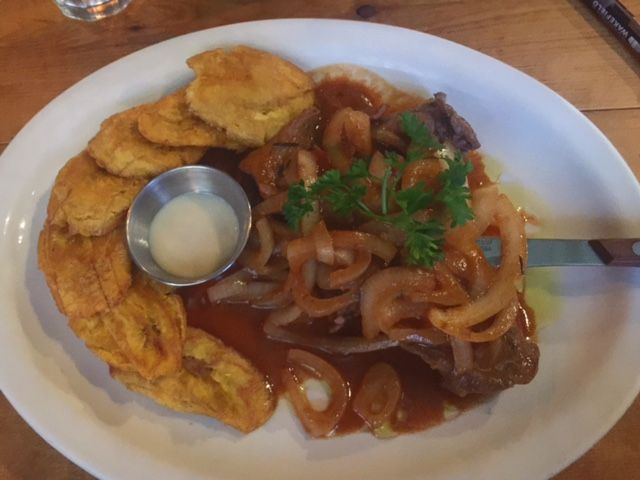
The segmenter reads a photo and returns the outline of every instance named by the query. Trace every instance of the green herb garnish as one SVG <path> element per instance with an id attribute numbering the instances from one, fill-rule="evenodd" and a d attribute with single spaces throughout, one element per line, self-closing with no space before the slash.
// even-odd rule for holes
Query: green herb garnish
<path id="1" fill-rule="evenodd" d="M 301 183 L 290 186 L 288 193 L 288 200 L 284 208 L 284 214 L 290 227 L 297 230 L 304 215 L 312 212 L 314 202 L 322 199 L 335 214 L 345 216 L 358 212 L 365 216 L 396 227 L 405 232 L 408 261 L 415 264 L 431 267 L 443 258 L 443 250 L 445 226 L 441 220 L 433 219 L 422 221 L 415 218 L 417 213 L 432 207 L 443 206 L 450 216 L 452 227 L 462 225 L 473 218 L 473 213 L 469 205 L 470 192 L 466 184 L 468 175 L 472 169 L 472 164 L 466 161 L 460 152 L 456 152 L 453 158 L 445 157 L 448 168 L 439 174 L 440 190 L 436 193 L 425 186 L 422 182 L 404 190 L 398 188 L 403 173 L 409 164 L 423 158 L 429 153 L 443 148 L 420 119 L 414 113 L 406 112 L 401 115 L 402 128 L 411 141 L 405 159 L 393 151 L 385 153 L 386 169 L 382 179 L 372 177 L 369 173 L 367 160 L 359 159 L 354 161 L 347 173 L 342 175 L 338 170 L 328 170 L 314 184 L 307 188 Z M 366 181 L 380 182 L 381 196 L 380 214 L 371 210 L 363 201 L 367 188 Z M 399 207 L 399 212 L 390 213 L 393 203 Z"/>
<path id="2" fill-rule="evenodd" d="M 426 126 L 414 113 L 409 112 L 405 112 L 400 115 L 403 130 L 410 139 L 412 147 L 417 148 L 415 147 L 433 150 L 439 150 L 444 147 L 431 133 Z"/>
<path id="3" fill-rule="evenodd" d="M 283 209 L 284 215 L 288 223 L 291 228 L 297 230 L 301 219 L 307 214 L 313 212 L 313 198 L 309 191 L 308 192 L 304 185 L 301 181 L 300 183 L 291 185 L 288 190 L 288 199 Z"/>
<path id="4" fill-rule="evenodd" d="M 473 218 L 473 212 L 469 206 L 470 192 L 466 184 L 468 175 L 473 170 L 473 166 L 470 162 L 466 162 L 463 156 L 460 152 L 456 152 L 453 159 L 449 158 L 444 158 L 449 168 L 440 173 L 439 178 L 442 188 L 437 196 L 438 201 L 442 202 L 448 209 L 451 215 L 451 227 L 461 226 Z"/>

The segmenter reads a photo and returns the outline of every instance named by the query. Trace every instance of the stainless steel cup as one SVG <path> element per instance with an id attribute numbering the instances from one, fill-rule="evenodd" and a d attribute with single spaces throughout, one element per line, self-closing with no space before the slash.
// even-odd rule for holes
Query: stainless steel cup
<path id="1" fill-rule="evenodd" d="M 138 195 L 129 210 L 126 227 L 127 242 L 131 256 L 139 268 L 160 282 L 176 287 L 194 285 L 210 280 L 221 274 L 233 264 L 243 250 L 247 242 L 251 225 L 251 207 L 243 188 L 232 178 L 222 171 L 204 166 L 187 166 L 168 171 L 149 182 Z M 151 254 L 149 242 L 149 234 L 151 222 L 160 209 L 168 202 L 178 196 L 189 192 L 215 194 L 229 203 L 238 219 L 239 230 L 238 243 L 232 254 L 220 268 L 201 278 L 184 278 L 173 275 L 165 271 L 156 263 Z"/>

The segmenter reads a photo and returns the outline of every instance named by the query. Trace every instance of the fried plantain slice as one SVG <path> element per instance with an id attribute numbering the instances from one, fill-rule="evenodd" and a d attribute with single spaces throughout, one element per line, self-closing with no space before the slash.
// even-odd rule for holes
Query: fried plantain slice
<path id="1" fill-rule="evenodd" d="M 169 288 L 154 281 L 140 271 L 134 275 L 133 284 L 128 293 L 121 303 L 109 311 L 102 314 L 100 318 L 122 352 L 142 377 L 149 379 L 179 371 L 181 367 L 183 344 L 186 328 L 186 313 L 181 298 L 171 292 Z"/>
<path id="2" fill-rule="evenodd" d="M 296 66 L 273 54 L 243 46 L 239 46 L 230 50 L 218 49 L 204 52 L 188 59 L 187 63 L 195 72 L 196 78 L 187 88 L 186 97 L 191 111 L 211 125 L 225 130 L 230 138 L 252 147 L 263 145 L 283 127 L 304 110 L 313 104 L 314 99 L 312 79 Z"/>
<path id="3" fill-rule="evenodd" d="M 79 235 L 71 235 L 62 228 L 46 223 L 39 237 L 38 250 L 39 267 L 43 272 L 50 290 L 59 310 L 70 319 L 85 318 L 115 307 L 125 296 L 131 284 L 131 262 L 127 251 L 124 228 L 120 227 L 103 236 L 97 237 L 87 237 Z"/>
<path id="4" fill-rule="evenodd" d="M 133 370 L 134 368 L 117 344 L 111 334 L 98 314 L 92 317 L 74 319 L 69 321 L 70 327 L 77 336 L 84 341 L 86 345 L 94 354 L 107 363 L 112 366 L 124 370 Z"/>
<path id="5" fill-rule="evenodd" d="M 165 97 L 150 105 L 142 111 L 138 118 L 138 128 L 141 134 L 150 141 L 159 144 L 170 146 L 185 146 L 218 147 L 240 151 L 244 149 L 242 144 L 229 140 L 224 130 L 209 125 L 189 111 L 186 101 L 185 88 Z"/>
<path id="6" fill-rule="evenodd" d="M 87 236 L 98 236 L 106 234 L 118 226 L 125 216 L 128 208 L 135 197 L 146 183 L 144 179 L 125 178 L 112 175 L 97 166 L 96 161 L 85 151 L 69 160 L 57 175 L 50 198 L 47 211 L 49 220 L 54 226 L 67 227 L 70 234 L 79 234 Z"/>
<path id="7" fill-rule="evenodd" d="M 126 177 L 152 177 L 171 169 L 185 165 L 197 163 L 205 153 L 206 147 L 170 147 L 153 143 L 142 136 L 138 130 L 138 117 L 148 107 L 144 105 L 129 109 L 111 116 L 102 123 L 101 128 L 97 135 L 89 142 L 88 151 L 98 164 L 114 175 Z"/>
<path id="8" fill-rule="evenodd" d="M 144 380 L 140 375 L 115 368 L 110 369 L 112 376 L 126 385 L 129 389 L 150 397 L 159 403 L 177 411 L 211 416 L 230 426 L 247 433 L 264 424 L 272 414 L 275 407 L 275 399 L 270 386 L 265 377 L 247 360 L 234 350 L 201 330 L 188 327 L 183 355 L 183 367 L 178 373 L 161 377 L 152 381 Z"/>

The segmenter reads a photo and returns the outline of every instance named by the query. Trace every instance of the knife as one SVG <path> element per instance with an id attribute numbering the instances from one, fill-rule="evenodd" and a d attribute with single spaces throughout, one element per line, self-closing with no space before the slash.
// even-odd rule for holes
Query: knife
<path id="1" fill-rule="evenodd" d="M 617 266 L 640 267 L 640 238 L 633 239 L 611 239 L 589 240 L 565 239 L 528 239 L 528 258 L 527 267 L 562 266 Z M 501 243 L 499 238 L 489 237 L 483 237 L 478 240 L 478 244 L 491 264 L 496 265 L 500 264 Z"/>

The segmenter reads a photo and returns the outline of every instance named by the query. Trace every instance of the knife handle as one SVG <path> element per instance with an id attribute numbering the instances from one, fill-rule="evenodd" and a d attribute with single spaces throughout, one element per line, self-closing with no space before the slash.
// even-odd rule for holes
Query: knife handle
<path id="1" fill-rule="evenodd" d="M 606 265 L 615 266 L 623 266 L 636 267 L 640 266 L 640 238 L 636 239 L 610 239 L 590 240 L 589 244 L 595 252 Z"/>

